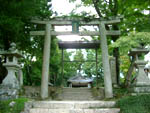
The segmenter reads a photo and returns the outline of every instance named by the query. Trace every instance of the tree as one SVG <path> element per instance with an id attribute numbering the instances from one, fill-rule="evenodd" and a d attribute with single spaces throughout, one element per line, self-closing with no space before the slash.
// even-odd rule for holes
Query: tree
<path id="1" fill-rule="evenodd" d="M 1 0 L 0 3 L 0 40 L 0 49 L 8 50 L 10 46 L 10 43 L 14 42 L 17 44 L 17 48 L 21 51 L 22 51 L 25 58 L 23 62 L 24 62 L 25 67 L 27 67 L 27 69 L 22 69 L 25 71 L 26 75 L 30 75 L 31 73 L 27 72 L 31 70 L 30 67 L 30 65 L 36 67 L 34 68 L 36 69 L 32 70 L 32 74 L 37 77 L 38 77 L 38 74 L 36 73 L 39 73 L 41 69 L 39 71 L 40 66 L 38 65 L 43 61 L 41 61 L 43 46 L 43 38 L 37 37 L 39 38 L 34 38 L 30 36 L 29 32 L 31 31 L 29 30 L 44 28 L 44 26 L 33 25 L 30 21 L 33 18 L 37 17 L 42 19 L 43 18 L 50 18 L 50 17 L 52 14 L 52 12 L 50 8 L 51 6 L 51 4 L 48 5 L 46 0 L 19 0 L 21 1 L 15 0 L 8 1 L 4 0 Z M 6 62 L 2 59 L 0 62 L 1 63 Z M 32 60 L 34 59 L 32 58 L 36 58 L 36 62 Z M 32 82 L 34 77 L 33 78 L 28 82 Z M 1 64 L 0 69 L 3 69 L 2 65 Z M 0 78 L 3 79 L 4 77 Z"/>
<path id="2" fill-rule="evenodd" d="M 76 71 L 79 70 L 77 71 L 81 72 L 83 63 L 82 61 L 84 61 L 85 60 L 83 56 L 82 50 L 76 50 L 76 52 L 74 56 L 74 61 L 77 61 L 76 63 L 75 64 Z M 82 62 L 77 62 L 80 61 Z"/>
<path id="3" fill-rule="evenodd" d="M 121 71 L 123 74 L 125 78 L 124 82 L 126 83 L 124 83 L 127 87 L 128 83 L 128 80 L 132 80 L 131 79 L 132 76 L 130 76 L 131 72 L 128 72 L 133 70 L 129 69 L 131 70 L 128 70 L 130 65 L 133 65 L 134 61 L 134 58 L 130 63 L 130 57 L 129 59 L 128 52 L 133 48 L 140 47 L 142 45 L 143 47 L 148 46 L 149 46 L 150 42 L 149 37 L 150 37 L 150 33 L 148 32 L 134 32 L 132 33 L 131 33 L 127 36 L 123 36 L 110 46 L 113 47 L 118 47 L 120 48 L 121 64 L 121 68 L 120 66 Z"/>
<path id="4" fill-rule="evenodd" d="M 144 30 L 142 31 L 144 31 L 150 28 L 148 26 L 150 25 L 149 16 L 144 14 L 143 11 L 146 10 L 150 10 L 148 7 L 150 2 L 146 0 L 141 1 L 139 0 L 133 0 L 135 1 L 127 0 L 81 0 L 82 2 L 85 6 L 89 6 L 89 5 L 94 7 L 97 13 L 96 17 L 108 19 L 111 17 L 115 17 L 118 16 L 123 15 L 123 20 L 119 26 L 118 25 L 114 25 L 110 27 L 108 26 L 106 26 L 106 29 L 118 30 L 120 26 L 121 32 L 122 30 L 122 35 L 126 35 L 129 31 L 133 31 L 134 29 L 138 31 Z M 119 78 L 120 72 L 119 67 L 120 69 L 119 53 L 119 49 L 120 48 L 116 47 L 114 48 L 113 49 L 113 56 L 116 57 L 116 61 L 117 77 L 117 82 L 119 85 Z M 111 36 L 111 40 L 114 42 L 120 37 L 118 36 Z M 69 1 L 73 2 L 76 0 L 71 0 Z M 95 17 L 90 15 L 89 18 L 93 17 Z M 89 17 L 86 14 L 87 18 Z"/>

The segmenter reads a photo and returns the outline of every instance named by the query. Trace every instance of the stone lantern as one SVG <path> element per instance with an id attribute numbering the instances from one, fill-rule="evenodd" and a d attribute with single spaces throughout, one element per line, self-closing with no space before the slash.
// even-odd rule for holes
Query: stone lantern
<path id="1" fill-rule="evenodd" d="M 16 76 L 17 74 L 17 73 L 21 67 L 20 66 L 18 62 L 18 59 L 22 57 L 22 56 L 18 51 L 16 48 L 16 44 L 14 42 L 13 44 L 12 42 L 11 47 L 8 51 L 2 51 L 0 54 L 6 56 L 6 63 L 3 64 L 3 66 L 5 66 L 8 72 L 7 76 L 5 77 L 2 83 L 2 85 L 7 86 L 14 88 L 20 89 L 19 88 L 19 82 Z"/>
<path id="2" fill-rule="evenodd" d="M 19 72 L 20 74 L 20 70 L 22 73 L 21 68 L 21 67 L 18 62 L 18 59 L 22 57 L 22 56 L 18 51 L 16 48 L 16 44 L 15 43 L 11 43 L 11 48 L 7 51 L 0 51 L 0 55 L 2 55 L 6 57 L 6 62 L 3 64 L 4 68 L 5 66 L 8 72 L 7 75 L 2 82 L 2 84 L 0 86 L 0 100 L 4 100 L 16 98 L 18 97 L 18 92 L 20 88 L 23 78 L 22 75 L 20 75 L 18 76 L 19 78 L 19 82 L 17 76 L 18 74 Z M 21 77 L 22 79 L 22 80 L 20 79 Z"/>
<path id="3" fill-rule="evenodd" d="M 147 54 L 149 51 L 147 49 L 141 48 L 135 48 L 131 50 L 129 54 L 129 55 L 134 57 L 136 58 L 135 63 L 135 65 L 138 69 L 138 71 L 136 79 L 134 82 L 133 92 L 134 91 L 136 93 L 150 93 L 150 80 L 144 71 L 144 68 L 147 63 L 147 62 L 142 59 L 139 59 L 139 56 L 143 54 Z"/>

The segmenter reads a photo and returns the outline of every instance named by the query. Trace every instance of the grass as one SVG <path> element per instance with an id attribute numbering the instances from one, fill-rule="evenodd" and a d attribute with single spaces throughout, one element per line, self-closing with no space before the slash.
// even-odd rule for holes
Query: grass
<path id="1" fill-rule="evenodd" d="M 0 113 L 21 113 L 19 112 L 23 111 L 24 107 L 24 103 L 28 101 L 28 99 L 24 98 L 20 98 L 11 100 L 0 101 Z M 10 107 L 9 105 L 13 100 L 15 103 L 13 107 Z"/>
<path id="2" fill-rule="evenodd" d="M 129 96 L 123 97 L 117 101 L 117 108 L 118 106 L 121 110 L 121 113 L 150 113 L 150 95 L 141 95 L 137 96 Z"/>

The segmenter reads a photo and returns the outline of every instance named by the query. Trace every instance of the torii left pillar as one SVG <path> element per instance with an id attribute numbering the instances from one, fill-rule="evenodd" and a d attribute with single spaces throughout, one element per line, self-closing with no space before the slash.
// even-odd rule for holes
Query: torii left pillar
<path id="1" fill-rule="evenodd" d="M 44 43 L 43 59 L 42 72 L 41 87 L 41 98 L 43 99 L 48 98 L 48 93 L 49 95 L 48 90 L 49 75 L 49 70 L 50 56 L 50 52 L 51 38 L 51 24 L 46 24 L 45 36 Z"/>

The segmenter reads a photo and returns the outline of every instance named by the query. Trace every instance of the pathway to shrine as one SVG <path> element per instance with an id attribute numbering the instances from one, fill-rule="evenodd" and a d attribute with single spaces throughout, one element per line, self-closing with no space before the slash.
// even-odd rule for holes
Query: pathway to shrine
<path id="1" fill-rule="evenodd" d="M 32 30 L 31 35 L 45 35 L 44 51 L 43 58 L 42 78 L 41 83 L 41 98 L 44 99 L 48 98 L 48 87 L 49 63 L 50 51 L 51 35 L 56 35 L 54 36 L 61 35 L 70 35 L 77 34 L 83 36 L 96 36 L 100 35 L 101 37 L 101 44 L 100 44 L 102 52 L 102 57 L 104 72 L 104 81 L 105 89 L 104 87 L 105 97 L 107 98 L 111 98 L 113 97 L 112 84 L 110 68 L 109 61 L 108 49 L 107 44 L 107 40 L 106 36 L 109 35 L 119 35 L 121 31 L 110 31 L 106 30 L 105 25 L 109 25 L 119 23 L 121 19 L 107 20 L 93 19 L 92 21 L 88 22 L 83 21 L 82 19 L 68 18 L 57 18 L 50 20 L 46 21 L 34 20 L 31 22 L 38 24 L 45 24 L 46 26 L 46 30 L 44 31 L 33 31 Z M 114 108 L 116 103 L 114 102 L 116 101 L 103 101 L 95 100 L 92 94 L 91 93 L 90 89 L 86 88 L 63 88 L 62 94 L 61 92 L 60 95 L 60 100 L 55 101 L 51 100 L 35 101 L 26 103 L 25 109 L 23 113 L 119 113 L 121 109 L 115 108 Z M 93 31 L 63 32 L 57 32 L 52 29 L 52 26 L 72 25 L 75 21 L 78 21 L 82 26 L 85 25 L 91 25 L 98 26 L 99 30 L 100 31 Z M 73 25 L 72 27 L 75 27 L 76 30 L 79 30 L 77 26 Z"/>
<path id="2" fill-rule="evenodd" d="M 45 24 L 46 26 L 46 27 L 45 31 L 32 31 L 31 34 L 32 35 L 34 36 L 41 35 L 45 36 L 44 46 L 43 59 L 42 73 L 41 88 L 41 98 L 43 99 L 48 98 L 48 86 L 49 78 L 48 80 L 49 70 L 49 66 L 50 60 L 49 62 L 50 56 L 50 52 L 51 36 L 54 35 L 54 36 L 61 35 L 74 35 L 74 34 L 82 36 L 96 36 L 100 35 L 101 39 L 101 44 L 100 44 L 102 52 L 102 59 L 104 71 L 104 83 L 105 89 L 104 87 L 105 93 L 105 97 L 107 98 L 111 98 L 113 97 L 113 93 L 111 75 L 109 61 L 109 57 L 107 43 L 107 36 L 110 35 L 120 35 L 120 31 L 106 30 L 105 26 L 108 25 L 116 24 L 120 22 L 120 18 L 114 18 L 110 20 L 100 19 L 92 19 L 92 21 L 88 22 L 84 21 L 83 19 L 75 18 L 70 18 L 64 17 L 66 18 L 56 18 L 49 20 L 42 21 L 40 20 L 34 20 L 31 22 L 38 24 Z M 99 31 L 87 31 L 69 32 L 57 32 L 53 30 L 54 26 L 64 26 L 69 25 L 76 28 L 73 29 L 79 30 L 78 25 L 72 25 L 76 22 L 80 24 L 80 26 L 87 26 L 85 25 L 92 26 L 97 26 L 99 29 Z"/>
<path id="3" fill-rule="evenodd" d="M 120 109 L 119 108 L 115 108 L 116 102 L 114 101 L 106 101 L 94 100 L 96 99 L 92 96 L 91 89 L 89 88 L 63 88 L 63 92 L 59 95 L 59 100 L 47 100 L 49 99 L 42 101 L 35 101 L 26 103 L 25 109 L 23 113 L 119 113 L 120 111 Z"/>

